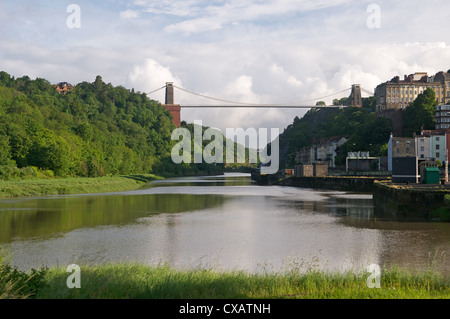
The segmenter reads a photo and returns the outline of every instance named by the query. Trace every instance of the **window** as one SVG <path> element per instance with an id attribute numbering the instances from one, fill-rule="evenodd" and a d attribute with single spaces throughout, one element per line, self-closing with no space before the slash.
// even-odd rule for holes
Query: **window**
<path id="1" fill-rule="evenodd" d="M 436 136 L 436 141 L 439 141 L 439 136 Z M 438 146 L 439 146 L 439 145 L 438 144 Z"/>
<path id="2" fill-rule="evenodd" d="M 436 150 L 439 150 L 440 149 L 440 145 L 438 143 L 436 146 Z"/>
<path id="3" fill-rule="evenodd" d="M 438 151 L 436 154 L 436 158 L 439 158 L 440 157 L 440 153 Z"/>
<path id="4" fill-rule="evenodd" d="M 400 153 L 400 149 L 398 148 L 396 148 L 396 153 L 399 154 Z"/>
<path id="5" fill-rule="evenodd" d="M 408 148 L 406 148 L 406 154 L 410 154 L 410 149 Z"/>
<path id="6" fill-rule="evenodd" d="M 420 152 L 424 152 L 424 146 L 421 146 L 420 148 Z"/>

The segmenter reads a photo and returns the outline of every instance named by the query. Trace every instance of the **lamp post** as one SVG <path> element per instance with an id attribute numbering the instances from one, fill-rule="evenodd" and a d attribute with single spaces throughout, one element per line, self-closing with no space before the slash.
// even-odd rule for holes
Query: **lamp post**
<path id="1" fill-rule="evenodd" d="M 448 149 L 446 149 L 446 153 L 445 166 L 445 184 L 449 183 L 448 182 Z"/>

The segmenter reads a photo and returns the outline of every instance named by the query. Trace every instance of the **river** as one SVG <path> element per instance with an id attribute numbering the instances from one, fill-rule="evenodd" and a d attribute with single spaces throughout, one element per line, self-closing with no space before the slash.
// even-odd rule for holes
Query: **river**
<path id="1" fill-rule="evenodd" d="M 23 271 L 44 266 L 67 266 L 71 264 L 98 264 L 112 262 L 137 262 L 152 265 L 167 264 L 177 268 L 213 268 L 219 270 L 245 270 L 250 272 L 319 269 L 334 271 L 362 271 L 372 264 L 383 266 L 396 265 L 410 269 L 426 269 L 430 267 L 450 275 L 450 223 L 415 221 L 399 221 L 375 215 L 370 194 L 276 186 L 258 186 L 253 183 L 248 174 L 226 174 L 221 176 L 173 178 L 151 182 L 139 190 L 115 193 L 70 195 L 8 200 L 0 200 L 0 245 L 9 249 L 12 254 L 12 264 Z"/>

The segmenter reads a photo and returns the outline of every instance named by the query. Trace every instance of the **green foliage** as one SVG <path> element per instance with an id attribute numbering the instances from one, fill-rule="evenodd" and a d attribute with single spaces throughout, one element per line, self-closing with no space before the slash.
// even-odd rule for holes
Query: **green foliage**
<path id="1" fill-rule="evenodd" d="M 450 207 L 443 206 L 434 210 L 431 212 L 429 217 L 432 218 L 439 218 L 440 221 L 445 222 L 450 222 Z"/>
<path id="2" fill-rule="evenodd" d="M 45 267 L 38 270 L 34 269 L 31 269 L 30 273 L 24 272 L 10 266 L 9 262 L 10 260 L 10 255 L 5 249 L 1 248 L 0 251 L 0 299 L 36 298 L 35 297 L 39 289 L 46 287 L 45 277 L 47 270 Z"/>
<path id="3" fill-rule="evenodd" d="M 444 199 L 443 206 L 436 209 L 432 211 L 431 212 L 429 217 L 432 218 L 437 218 L 441 221 L 446 222 L 450 222 L 450 195 L 445 195 Z"/>
<path id="4" fill-rule="evenodd" d="M 385 156 L 387 152 L 387 143 L 391 129 L 390 121 L 386 118 L 376 116 L 374 112 L 374 98 L 363 99 L 363 108 L 349 107 L 342 109 L 324 109 L 314 108 L 310 110 L 300 119 L 296 117 L 293 123 L 287 127 L 280 137 L 280 149 L 281 163 L 285 162 L 287 166 L 291 166 L 295 164 L 295 152 L 304 147 L 310 146 L 318 142 L 322 139 L 338 136 L 344 136 L 349 140 L 337 150 L 336 164 L 341 165 L 345 163 L 345 158 L 348 151 L 369 151 L 372 156 Z M 340 103 L 336 99 L 335 103 Z"/>
<path id="5" fill-rule="evenodd" d="M 14 163 L 11 159 L 11 149 L 9 143 L 9 137 L 4 135 L 0 135 L 0 165 L 13 165 Z"/>
<path id="6" fill-rule="evenodd" d="M 337 106 L 338 105 L 346 105 L 348 100 L 348 98 L 346 97 L 339 99 L 334 99 L 332 103 Z"/>
<path id="7" fill-rule="evenodd" d="M 397 267 L 383 268 L 380 280 L 380 288 L 368 288 L 367 283 L 370 273 L 363 271 L 329 272 L 315 267 L 299 270 L 294 267 L 283 272 L 272 272 L 266 271 L 255 274 L 239 270 L 227 271 L 218 271 L 211 268 L 178 270 L 168 265 L 152 266 L 128 263 L 130 264 L 106 264 L 98 266 L 81 266 L 84 280 L 80 289 L 68 289 L 64 284 L 68 274 L 64 268 L 51 268 L 48 273 L 48 287 L 39 290 L 37 298 L 42 299 L 62 298 L 67 299 L 119 299 L 123 298 L 146 299 L 202 299 L 206 298 L 223 299 L 333 299 L 449 299 L 449 281 L 438 274 L 426 272 L 413 272 Z"/>
<path id="8" fill-rule="evenodd" d="M 433 89 L 427 88 L 423 93 L 419 94 L 415 100 L 404 110 L 402 115 L 403 119 L 404 132 L 404 136 L 412 136 L 414 132 L 420 133 L 422 125 L 425 130 L 434 129 L 435 127 L 435 123 L 434 118 L 435 108 L 438 103 L 436 99 L 435 93 Z"/>
<path id="9" fill-rule="evenodd" d="M 128 90 L 123 87 L 104 83 L 98 75 L 93 83 L 83 82 L 76 85 L 66 94 L 59 94 L 47 80 L 38 78 L 33 81 L 27 76 L 16 79 L 5 72 L 0 72 L 0 165 L 22 168 L 32 166 L 37 167 L 39 171 L 51 171 L 58 176 L 101 176 L 111 174 L 147 173 L 152 172 L 156 166 L 167 160 L 173 143 L 170 137 L 174 127 L 170 113 L 157 102 L 147 98 L 145 94 Z"/>
<path id="10" fill-rule="evenodd" d="M 0 180 L 8 180 L 15 179 L 30 178 L 37 177 L 38 175 L 37 171 L 33 170 L 34 169 L 30 167 L 18 168 L 14 166 L 8 165 L 0 165 Z"/>

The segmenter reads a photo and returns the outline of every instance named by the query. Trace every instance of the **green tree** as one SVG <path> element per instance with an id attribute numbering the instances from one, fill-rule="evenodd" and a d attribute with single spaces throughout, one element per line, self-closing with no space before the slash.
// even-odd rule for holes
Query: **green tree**
<path id="1" fill-rule="evenodd" d="M 425 130 L 434 129 L 435 127 L 434 112 L 435 114 L 436 105 L 438 105 L 435 94 L 434 90 L 428 87 L 424 92 L 420 93 L 414 101 L 404 110 L 402 115 L 403 119 L 404 132 L 404 136 L 412 136 L 413 133 L 420 133 L 421 128 L 422 126 Z"/>
<path id="2" fill-rule="evenodd" d="M 9 144 L 9 137 L 4 135 L 0 135 L 0 166 L 3 165 L 14 165 L 14 163 L 11 159 L 11 148 Z"/>
<path id="3" fill-rule="evenodd" d="M 45 129 L 38 132 L 33 138 L 33 142 L 27 155 L 27 163 L 32 166 L 36 166 L 42 169 L 50 170 L 54 171 L 56 175 L 65 175 L 69 173 L 70 165 L 70 149 L 67 143 L 63 137 L 57 135 L 52 131 Z"/>

